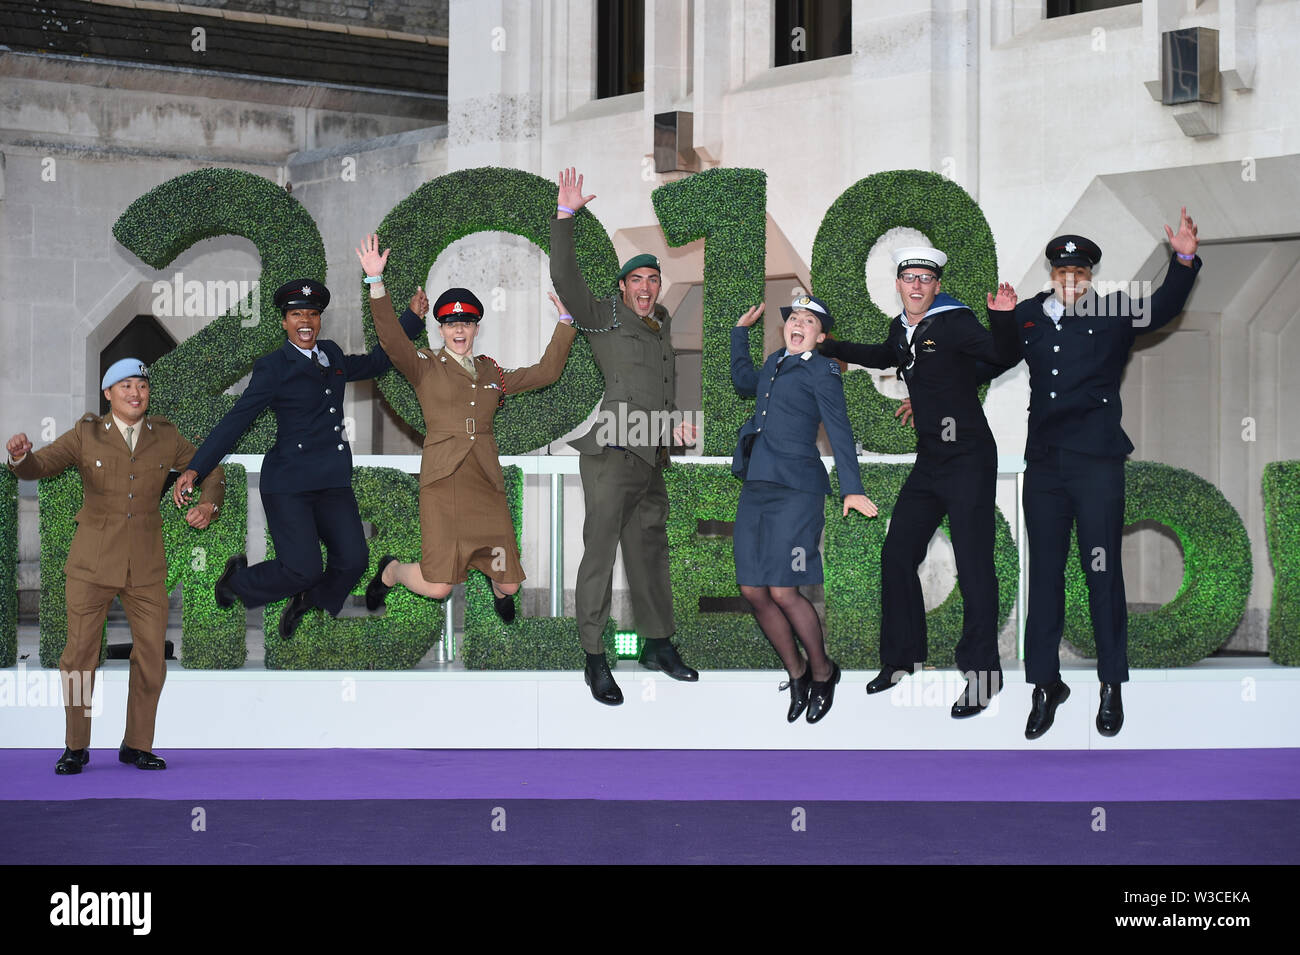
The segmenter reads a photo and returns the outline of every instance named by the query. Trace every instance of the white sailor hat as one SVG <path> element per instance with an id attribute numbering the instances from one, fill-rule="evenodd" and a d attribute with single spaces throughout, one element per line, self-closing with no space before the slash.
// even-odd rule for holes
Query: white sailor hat
<path id="1" fill-rule="evenodd" d="M 937 249 L 929 247 L 907 247 L 894 250 L 892 256 L 897 268 L 897 274 L 901 275 L 907 268 L 925 268 L 934 272 L 936 276 L 941 276 L 948 259 L 945 253 Z"/>

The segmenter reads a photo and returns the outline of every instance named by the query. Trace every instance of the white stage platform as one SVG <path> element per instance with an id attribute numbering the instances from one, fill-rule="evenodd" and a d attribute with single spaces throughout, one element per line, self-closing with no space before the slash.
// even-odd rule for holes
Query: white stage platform
<path id="1" fill-rule="evenodd" d="M 1008 685 L 981 716 L 957 722 L 948 712 L 962 685 L 953 671 L 924 671 L 885 694 L 866 696 L 863 686 L 875 673 L 844 672 L 831 714 L 818 725 L 785 722 L 788 693 L 778 693 L 779 672 L 706 670 L 697 684 L 681 684 L 622 660 L 614 673 L 627 699 L 619 708 L 595 703 L 579 672 L 482 672 L 451 667 L 408 671 L 189 671 L 171 661 L 157 721 L 156 749 L 219 748 L 738 749 L 910 750 L 1300 748 L 1300 671 L 1255 658 L 1214 658 L 1185 669 L 1133 671 L 1124 691 L 1126 724 L 1118 737 L 1107 739 L 1096 732 L 1097 682 L 1091 667 L 1063 670 L 1072 692 L 1048 734 L 1032 743 L 1022 735 L 1032 693 L 1019 670 L 1007 669 Z M 56 671 L 22 665 L 0 672 L 0 747 L 55 749 L 61 745 L 64 721 Z M 101 671 L 96 693 L 93 747 L 116 746 L 123 734 L 128 670 L 126 661 L 111 661 Z"/>

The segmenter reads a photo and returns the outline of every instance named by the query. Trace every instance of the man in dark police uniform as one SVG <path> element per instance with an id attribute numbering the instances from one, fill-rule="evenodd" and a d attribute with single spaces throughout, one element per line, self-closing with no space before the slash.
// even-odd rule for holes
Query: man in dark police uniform
<path id="1" fill-rule="evenodd" d="M 276 558 L 250 566 L 242 553 L 230 558 L 216 586 L 216 601 L 223 609 L 239 599 L 250 608 L 293 596 L 280 617 L 280 637 L 289 639 L 307 610 L 318 606 L 336 617 L 368 565 L 368 553 L 352 483 L 352 458 L 342 419 L 346 382 L 376 377 L 391 369 L 389 358 L 378 345 L 367 355 L 346 355 L 334 341 L 318 339 L 322 314 L 330 299 L 328 288 L 313 279 L 299 279 L 279 287 L 274 298 L 288 339 L 279 349 L 255 361 L 251 381 L 240 398 L 209 435 L 173 488 L 178 505 L 196 480 L 200 480 L 227 454 L 256 416 L 269 406 L 277 416 L 277 441 L 265 457 L 260 477 L 260 492 Z M 404 331 L 414 339 L 423 323 L 409 308 L 401 318 Z M 322 570 L 320 543 L 327 545 L 328 562 Z"/>
<path id="2" fill-rule="evenodd" d="M 1161 329 L 1182 311 L 1199 268 L 1197 228 L 1183 208 L 1178 232 L 1164 227 L 1173 252 L 1164 282 L 1152 295 L 1134 300 L 1120 292 L 1100 297 L 1091 286 L 1092 271 L 1102 256 L 1098 245 L 1079 235 L 1060 235 L 1046 245 L 1052 287 L 1017 305 L 1010 284 L 1000 286 L 998 310 L 991 304 L 990 321 L 1001 346 L 1026 360 L 1030 374 L 1030 399 L 1023 506 L 1030 551 L 1026 640 L 1026 679 L 1034 685 L 1026 738 L 1039 738 L 1052 726 L 1055 710 L 1071 692 L 1060 676 L 1059 647 L 1064 625 L 1064 570 L 1072 525 L 1078 529 L 1079 558 L 1086 577 L 1101 687 L 1096 727 L 1103 736 L 1116 736 L 1123 724 L 1121 684 L 1127 680 L 1127 608 L 1120 556 L 1125 502 L 1124 461 L 1134 447 L 1121 426 L 1120 381 L 1137 335 Z"/>
<path id="3" fill-rule="evenodd" d="M 979 400 L 978 388 L 990 364 L 1001 370 L 1011 363 L 968 307 L 939 290 L 947 255 L 937 249 L 919 247 L 894 250 L 902 312 L 891 324 L 886 342 L 874 345 L 827 341 L 821 351 L 830 357 L 872 368 L 898 367 L 908 387 L 918 440 L 917 459 L 896 500 L 882 553 L 881 671 L 867 686 L 868 694 L 888 690 L 927 659 L 928 645 L 923 595 L 917 571 L 934 533 L 947 514 L 963 604 L 963 630 L 955 651 L 957 668 L 965 675 L 968 684 L 950 710 L 954 719 L 978 715 L 1001 688 L 1002 678 L 997 642 L 997 581 L 993 565 L 997 448 Z"/>
<path id="4" fill-rule="evenodd" d="M 605 657 L 601 636 L 610 610 L 615 556 L 621 543 L 637 631 L 646 640 L 639 663 L 678 680 L 696 681 L 699 674 L 682 661 L 670 639 L 675 630 L 670 584 L 667 534 L 668 499 L 663 474 L 672 441 L 693 442 L 695 426 L 682 422 L 669 433 L 656 428 L 675 412 L 675 354 L 671 341 L 670 314 L 657 303 L 662 283 L 658 259 L 646 253 L 632 257 L 620 270 L 616 295 L 595 297 L 578 270 L 574 241 L 574 216 L 595 195 L 582 195 L 582 178 L 572 167 L 560 174 L 557 217 L 551 221 L 550 267 L 552 281 L 561 300 L 571 309 L 576 327 L 586 333 L 606 384 L 597 426 L 571 444 L 581 453 L 580 466 L 585 505 L 584 552 L 578 571 L 575 599 L 580 638 L 587 657 L 585 677 L 595 699 L 610 706 L 624 702 Z"/>

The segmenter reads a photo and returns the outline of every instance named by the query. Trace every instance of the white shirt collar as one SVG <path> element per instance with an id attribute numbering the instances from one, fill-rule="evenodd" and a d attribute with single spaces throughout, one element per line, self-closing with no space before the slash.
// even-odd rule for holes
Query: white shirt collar
<path id="1" fill-rule="evenodd" d="M 305 358 L 315 361 L 313 357 L 313 351 L 304 349 L 291 340 L 287 339 L 290 345 L 300 352 Z M 314 350 L 319 353 L 322 366 L 329 367 L 330 363 L 328 357 L 317 343 Z"/>

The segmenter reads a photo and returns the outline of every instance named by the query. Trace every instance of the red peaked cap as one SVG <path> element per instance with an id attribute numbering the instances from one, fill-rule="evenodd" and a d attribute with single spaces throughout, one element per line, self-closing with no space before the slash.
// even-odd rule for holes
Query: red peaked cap
<path id="1" fill-rule="evenodd" d="M 484 308 L 480 300 L 469 290 L 462 288 L 452 288 L 440 294 L 433 307 L 433 315 L 440 324 L 456 321 L 479 322 L 483 316 Z"/>

